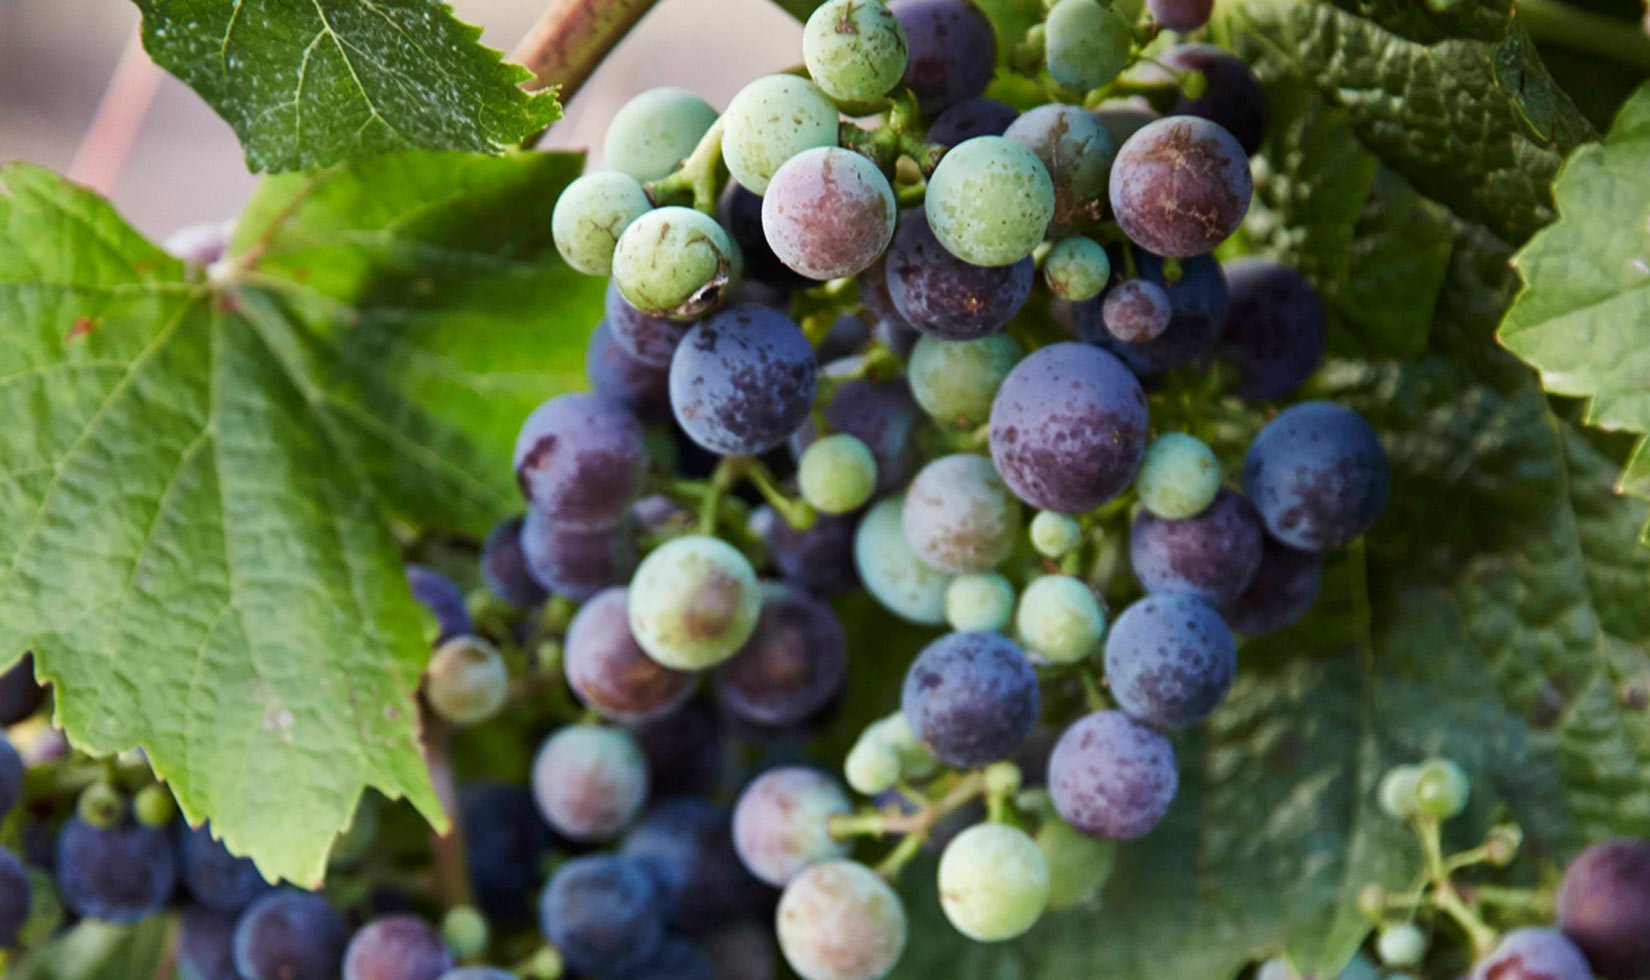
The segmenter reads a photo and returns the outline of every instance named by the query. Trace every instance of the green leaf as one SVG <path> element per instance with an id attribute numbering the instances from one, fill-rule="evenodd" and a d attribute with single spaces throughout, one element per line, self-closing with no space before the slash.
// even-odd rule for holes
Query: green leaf
<path id="1" fill-rule="evenodd" d="M 1640 89 L 1623 108 L 1604 143 L 1585 146 L 1569 159 L 1555 186 L 1560 219 L 1534 237 L 1513 259 L 1525 285 L 1498 332 L 1502 344 L 1537 369 L 1548 392 L 1588 399 L 1586 421 L 1601 428 L 1638 434 L 1650 433 L 1650 345 L 1646 345 L 1643 327 L 1650 316 L 1650 133 L 1650 87 Z M 1642 438 L 1620 484 L 1623 491 L 1650 498 L 1650 450 Z"/>
<path id="2" fill-rule="evenodd" d="M 253 171 L 284 171 L 325 166 L 349 159 L 409 148 L 497 152 L 517 145 L 558 118 L 561 110 L 553 92 L 528 94 L 519 87 L 531 74 L 478 42 L 480 30 L 456 19 L 442 0 L 314 0 L 309 4 L 266 0 L 134 0 L 142 11 L 144 45 L 155 61 L 194 88 L 237 132 Z"/>
<path id="3" fill-rule="evenodd" d="M 25 953 L 5 975 L 13 980 L 125 980 L 165 976 L 162 970 L 168 959 L 174 924 L 172 917 L 158 914 L 132 926 L 116 926 L 93 920 L 82 921 L 52 940 Z"/>

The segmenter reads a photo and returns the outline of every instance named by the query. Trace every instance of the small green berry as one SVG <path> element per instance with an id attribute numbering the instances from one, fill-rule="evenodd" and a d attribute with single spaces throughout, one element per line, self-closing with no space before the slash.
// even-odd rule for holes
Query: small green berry
<path id="1" fill-rule="evenodd" d="M 1409 967 L 1418 964 L 1424 956 L 1427 948 L 1427 939 L 1422 930 L 1413 923 L 1405 922 L 1386 927 L 1380 931 L 1376 944 L 1377 953 L 1384 964 L 1393 967 Z"/>
<path id="2" fill-rule="evenodd" d="M 983 773 L 987 795 L 995 797 L 1006 797 L 1018 792 L 1022 783 L 1022 775 L 1018 765 L 1007 761 L 999 761 L 988 766 Z"/>
<path id="3" fill-rule="evenodd" d="M 1513 861 L 1522 843 L 1522 829 L 1514 824 L 1499 824 L 1491 828 L 1484 846 L 1485 860 L 1493 866 L 1504 867 Z"/>
<path id="4" fill-rule="evenodd" d="M 1044 557 L 1057 560 L 1070 552 L 1079 545 L 1082 536 L 1081 527 L 1076 519 L 1068 515 L 1050 511 L 1042 511 L 1035 516 L 1030 525 L 1030 538 L 1034 548 Z"/>
<path id="5" fill-rule="evenodd" d="M 1168 433 L 1153 441 L 1148 447 L 1137 478 L 1136 487 L 1142 506 L 1161 519 L 1178 520 L 1196 516 L 1212 503 L 1220 488 L 1220 467 L 1214 453 L 1202 441 L 1183 433 Z"/>
<path id="6" fill-rule="evenodd" d="M 1106 629 L 1106 615 L 1092 589 L 1082 580 L 1067 575 L 1045 575 L 1033 580 L 1023 591 L 1015 619 L 1016 635 L 1035 663 L 1072 663 L 1082 660 L 1097 650 Z"/>
<path id="7" fill-rule="evenodd" d="M 134 796 L 133 809 L 136 819 L 145 826 L 158 829 L 163 829 L 171 825 L 177 814 L 177 807 L 170 791 L 163 785 L 156 783 L 144 787 Z"/>
<path id="8" fill-rule="evenodd" d="M 433 654 L 426 672 L 425 695 L 432 709 L 444 719 L 459 725 L 472 725 L 493 717 L 502 709 L 508 696 L 509 676 L 503 657 L 490 644 L 476 637 L 462 636 L 447 641 Z"/>
<path id="9" fill-rule="evenodd" d="M 899 756 L 902 774 L 911 778 L 924 778 L 932 774 L 938 767 L 938 763 L 932 753 L 916 736 L 902 712 L 895 712 L 870 726 L 880 738 L 895 749 Z"/>
<path id="10" fill-rule="evenodd" d="M 1408 820 L 1416 814 L 1416 784 L 1420 774 L 1420 767 L 1411 765 L 1401 765 L 1391 769 L 1383 776 L 1378 788 L 1378 799 L 1382 810 L 1395 819 Z"/>
<path id="11" fill-rule="evenodd" d="M 1465 807 L 1469 799 L 1470 785 L 1465 772 L 1452 761 L 1436 757 L 1423 763 L 1418 774 L 1415 789 L 1415 806 L 1420 814 L 1442 820 L 1457 816 Z"/>
<path id="12" fill-rule="evenodd" d="M 116 788 L 109 783 L 100 781 L 92 784 L 82 791 L 77 802 L 77 815 L 82 821 L 96 828 L 107 829 L 116 826 L 125 815 L 126 801 Z"/>
<path id="13" fill-rule="evenodd" d="M 803 454 L 798 465 L 798 482 L 803 498 L 824 514 L 841 514 L 851 512 L 864 504 L 876 489 L 877 471 L 875 457 L 863 441 L 850 434 L 838 433 L 816 440 Z"/>
<path id="14" fill-rule="evenodd" d="M 1015 602 L 1014 588 L 1004 576 L 995 572 L 958 575 L 947 587 L 945 598 L 945 610 L 947 621 L 956 631 L 1000 631 L 1007 627 L 1013 613 Z"/>
<path id="15" fill-rule="evenodd" d="M 441 929 L 443 938 L 457 958 L 466 959 L 477 956 L 484 952 L 490 940 L 490 929 L 485 917 L 473 905 L 459 905 L 449 910 L 443 918 Z"/>
<path id="16" fill-rule="evenodd" d="M 1043 268 L 1045 280 L 1050 289 L 1057 297 L 1075 302 L 1083 302 L 1101 294 L 1111 276 L 1111 265 L 1105 249 L 1089 237 L 1077 236 L 1062 240 L 1054 245 L 1044 262 Z"/>
<path id="17" fill-rule="evenodd" d="M 1368 921 L 1380 923 L 1384 915 L 1388 903 L 1386 893 L 1379 885 L 1370 884 L 1361 889 L 1357 898 L 1357 909 Z"/>
<path id="18" fill-rule="evenodd" d="M 873 796 L 894 786 L 901 777 L 900 756 L 893 745 L 879 735 L 874 725 L 860 736 L 847 754 L 844 764 L 844 779 L 854 791 L 865 796 Z"/>

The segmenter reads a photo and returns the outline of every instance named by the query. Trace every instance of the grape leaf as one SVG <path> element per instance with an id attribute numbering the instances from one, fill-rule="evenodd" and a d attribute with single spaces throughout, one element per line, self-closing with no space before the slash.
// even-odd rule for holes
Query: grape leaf
<path id="1" fill-rule="evenodd" d="M 1587 399 L 1586 422 L 1605 429 L 1639 434 L 1639 445 L 1619 484 L 1624 491 L 1650 498 L 1650 417 L 1650 346 L 1645 345 L 1642 326 L 1650 314 L 1650 199 L 1650 87 L 1642 88 L 1623 107 L 1603 144 L 1584 146 L 1569 159 L 1555 186 L 1560 220 L 1536 235 L 1513 259 L 1525 285 L 1498 332 L 1502 344 L 1538 370 L 1549 392 Z"/>
<path id="2" fill-rule="evenodd" d="M 249 167 L 256 171 L 282 171 L 319 167 L 354 158 L 410 148 L 497 152 L 517 145 L 558 118 L 561 110 L 553 92 L 525 93 L 519 86 L 531 77 L 526 69 L 502 62 L 498 53 L 479 44 L 480 30 L 456 19 L 442 0 L 314 0 L 308 4 L 262 0 L 134 0 L 143 13 L 144 46 L 156 62 L 191 86 L 229 123 L 241 139 Z"/>
<path id="3" fill-rule="evenodd" d="M 5 975 L 13 980 L 124 980 L 172 975 L 165 972 L 175 921 L 170 915 L 156 915 L 130 926 L 116 926 L 94 920 L 81 921 L 47 942 L 26 951 Z"/>

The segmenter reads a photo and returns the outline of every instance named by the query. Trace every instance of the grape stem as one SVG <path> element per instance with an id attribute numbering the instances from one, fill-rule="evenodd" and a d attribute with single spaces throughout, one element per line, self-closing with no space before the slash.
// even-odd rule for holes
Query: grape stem
<path id="1" fill-rule="evenodd" d="M 450 826 L 446 834 L 430 833 L 432 867 L 441 899 L 448 909 L 472 903 L 460 809 L 450 759 L 451 727 L 428 711 L 423 713 L 424 742 L 426 763 L 434 790 L 448 816 Z"/>
<path id="2" fill-rule="evenodd" d="M 1595 55 L 1644 70 L 1650 70 L 1650 38 L 1628 23 L 1596 13 L 1576 8 L 1558 0 L 1516 0 L 1514 7 L 1517 20 L 1533 38 L 1574 50 Z"/>
<path id="3" fill-rule="evenodd" d="M 896 804 L 880 810 L 834 816 L 829 820 L 829 832 L 834 838 L 845 839 L 855 836 L 903 835 L 903 839 L 875 868 L 878 874 L 891 880 L 918 853 L 939 820 L 986 793 L 986 781 L 982 771 L 974 771 L 960 776 L 940 798 L 918 797 L 918 809 L 909 813 L 901 812 Z M 945 783 L 937 780 L 934 789 Z"/>
<path id="4" fill-rule="evenodd" d="M 1432 885 L 1434 905 L 1452 918 L 1467 936 L 1473 947 L 1475 960 L 1482 959 L 1492 951 L 1498 936 L 1463 899 L 1450 878 L 1450 870 L 1443 855 L 1441 845 L 1440 823 L 1436 818 L 1422 817 L 1413 822 L 1421 844 L 1425 863 L 1425 872 Z"/>
<path id="5" fill-rule="evenodd" d="M 527 87 L 538 90 L 559 84 L 559 95 L 564 103 L 571 100 L 610 51 L 655 4 L 658 0 L 551 0 L 544 12 L 509 55 L 509 60 L 523 65 L 534 75 Z M 542 133 L 527 140 L 527 147 L 536 145 Z"/>
<path id="6" fill-rule="evenodd" d="M 809 530 L 817 522 L 818 514 L 814 507 L 805 500 L 792 498 L 778 488 L 769 469 L 757 459 L 745 458 L 745 464 L 742 469 L 745 477 L 758 491 L 767 503 L 795 530 Z"/>
<path id="7" fill-rule="evenodd" d="M 68 179 L 105 195 L 109 193 L 122 168 L 162 81 L 164 75 L 143 50 L 141 27 L 134 27 L 100 100 L 91 123 L 84 134 L 66 173 Z"/>
<path id="8" fill-rule="evenodd" d="M 688 201 L 696 209 L 708 214 L 714 213 L 719 192 L 725 178 L 721 149 L 724 126 L 723 119 L 719 117 L 701 138 L 693 151 L 676 170 L 667 176 L 647 183 L 645 187 L 649 197 L 657 206 L 678 201 Z"/>

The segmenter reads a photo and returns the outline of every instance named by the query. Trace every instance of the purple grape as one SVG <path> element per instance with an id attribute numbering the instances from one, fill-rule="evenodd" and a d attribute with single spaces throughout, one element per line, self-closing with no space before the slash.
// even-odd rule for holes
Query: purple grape
<path id="1" fill-rule="evenodd" d="M 682 932 L 697 933 L 718 927 L 758 910 L 767 889 L 744 868 L 733 845 L 731 813 L 703 799 L 680 797 L 665 800 L 651 809 L 625 837 L 620 853 L 646 869 L 659 889 L 667 923 Z"/>
<path id="2" fill-rule="evenodd" d="M 1322 584 L 1323 562 L 1319 555 L 1290 548 L 1266 537 L 1260 564 L 1244 593 L 1221 609 L 1222 615 L 1235 632 L 1251 636 L 1273 632 L 1292 624 L 1307 612 L 1316 600 Z"/>
<path id="3" fill-rule="evenodd" d="M 639 495 L 647 474 L 649 459 L 641 427 L 632 413 L 617 403 L 594 394 L 576 393 L 557 396 L 539 406 L 525 421 L 515 445 L 514 466 L 520 486 L 532 509 L 561 525 L 591 529 L 611 527 L 627 514 L 631 504 Z"/>
<path id="4" fill-rule="evenodd" d="M 909 479 L 917 457 L 911 434 L 923 415 L 903 377 L 882 381 L 860 379 L 840 384 L 822 414 L 832 430 L 856 436 L 870 449 L 877 465 L 876 494 L 895 491 Z M 810 418 L 791 436 L 790 447 L 793 457 L 799 458 L 817 437 L 817 429 Z M 846 362 L 834 362 L 826 368 L 827 377 Z"/>
<path id="5" fill-rule="evenodd" d="M 692 322 L 683 322 L 644 313 L 625 300 L 615 283 L 610 281 L 605 296 L 605 320 L 617 345 L 643 364 L 667 369 L 681 339 L 692 326 Z"/>
<path id="6" fill-rule="evenodd" d="M 245 980 L 335 980 L 339 975 L 348 937 L 344 918 L 320 895 L 294 890 L 282 890 L 267 895 L 248 908 L 237 924 L 234 937 L 234 955 L 236 968 Z"/>
<path id="7" fill-rule="evenodd" d="M 1040 711 L 1040 696 L 1035 670 L 1018 646 L 1000 634 L 984 632 L 951 633 L 929 644 L 911 665 L 905 677 L 900 706 L 914 733 L 943 763 L 961 768 L 973 768 L 1010 756 L 1029 735 Z"/>
<path id="8" fill-rule="evenodd" d="M 913 208 L 903 212 L 886 261 L 888 293 L 902 320 L 924 333 L 952 341 L 973 339 L 1000 331 L 1024 306 L 1035 281 L 1035 266 L 1030 257 L 1006 266 L 974 266 L 950 254 L 933 234 L 923 209 Z"/>
<path id="9" fill-rule="evenodd" d="M 753 875 L 771 885 L 782 887 L 809 865 L 846 856 L 851 846 L 834 838 L 829 831 L 830 817 L 850 813 L 852 804 L 835 778 L 809 767 L 789 766 L 769 770 L 748 784 L 740 795 L 733 815 L 733 839 L 740 860 Z"/>
<path id="10" fill-rule="evenodd" d="M 822 515 L 807 530 L 798 530 L 769 510 L 765 510 L 764 535 L 770 557 L 779 573 L 788 581 L 822 598 L 831 598 L 851 591 L 859 585 L 853 559 L 854 517 Z"/>
<path id="11" fill-rule="evenodd" d="M 1063 232 L 1091 225 L 1101 219 L 1107 188 L 1107 178 L 1118 147 L 1105 126 L 1094 114 L 1078 106 L 1055 103 L 1037 107 L 1021 115 L 1002 135 L 1030 149 L 1045 165 L 1053 181 L 1056 204 L 1049 237 L 1061 237 Z"/>
<path id="12" fill-rule="evenodd" d="M 1474 965 L 1470 980 L 1593 980 L 1594 968 L 1571 941 L 1555 929 L 1525 927 L 1508 932 L 1488 957 Z M 1610 980 L 1613 975 L 1601 974 Z"/>
<path id="13" fill-rule="evenodd" d="M 518 515 L 498 522 L 482 544 L 481 573 L 486 586 L 494 595 L 515 607 L 524 609 L 539 606 L 547 597 L 547 592 L 531 575 L 521 543 L 521 531 L 526 515 Z"/>
<path id="14" fill-rule="evenodd" d="M 435 646 L 453 637 L 473 634 L 474 628 L 464 595 L 457 585 L 440 572 L 425 566 L 413 564 L 406 566 L 405 574 L 414 598 L 430 612 L 437 622 L 439 631 L 435 641 Z"/>
<path id="15" fill-rule="evenodd" d="M 778 951 L 773 930 L 766 925 L 753 921 L 745 921 L 726 926 L 701 939 L 701 948 L 710 960 L 719 980 L 775 980 Z"/>
<path id="16" fill-rule="evenodd" d="M 1129 239 L 1153 254 L 1183 258 L 1208 253 L 1235 231 L 1247 212 L 1253 191 L 1247 156 L 1235 138 L 1217 123 L 1195 116 L 1172 116 L 1146 125 L 1127 140 L 1119 150 L 1110 175 L 1111 211 Z"/>
<path id="17" fill-rule="evenodd" d="M 1391 486 L 1387 458 L 1373 429 L 1358 413 L 1334 403 L 1319 401 L 1298 404 L 1285 410 L 1265 426 L 1250 445 L 1243 469 L 1245 495 L 1254 503 L 1269 534 L 1287 546 L 1317 552 L 1346 545 L 1369 529 L 1383 509 Z"/>
<path id="18" fill-rule="evenodd" d="M 1088 345 L 1063 342 L 1040 349 L 1018 363 L 999 389 L 991 410 L 989 442 L 993 462 L 1006 483 L 1020 499 L 1035 507 L 1067 513 L 1089 511 L 1117 495 L 1133 480 L 1145 450 L 1148 429 L 1146 398 L 1137 380 L 1115 356 Z"/>
<path id="19" fill-rule="evenodd" d="M 439 980 L 517 980 L 516 974 L 502 969 L 493 967 L 468 966 L 454 969 L 443 975 Z"/>
<path id="20" fill-rule="evenodd" d="M 10 850 L 0 848 L 0 949 L 8 948 L 16 944 L 20 933 L 27 921 L 31 905 L 31 886 L 28 875 L 20 861 Z"/>
<path id="21" fill-rule="evenodd" d="M 13 744 L 4 734 L 0 732 L 0 818 L 4 818 L 23 798 L 25 768 L 22 758 Z"/>
<path id="22" fill-rule="evenodd" d="M 923 112 L 931 116 L 961 102 L 981 95 L 993 76 L 997 59 L 996 36 L 987 16 L 968 0 L 894 0 L 888 5 L 906 34 L 908 53 L 905 82 L 917 96 Z"/>
<path id="23" fill-rule="evenodd" d="M 910 483 L 902 508 L 902 525 L 908 544 L 923 562 L 944 573 L 971 573 L 988 571 L 1007 559 L 1020 537 L 1022 522 L 1019 503 L 986 457 L 959 452 L 930 461 Z"/>
<path id="24" fill-rule="evenodd" d="M 739 185 L 737 181 L 730 180 L 718 201 L 717 216 L 742 251 L 744 278 L 775 287 L 783 293 L 810 285 L 808 278 L 787 267 L 774 252 L 767 240 L 762 221 L 763 197 Z M 680 328 L 688 325 L 676 324 Z"/>
<path id="25" fill-rule="evenodd" d="M 691 696 L 695 682 L 694 675 L 665 667 L 647 656 L 634 639 L 628 621 L 628 590 L 620 586 L 601 591 L 586 601 L 572 621 L 565 637 L 564 667 L 569 684 L 581 701 L 608 718 L 624 722 L 640 722 L 671 712 Z"/>
<path id="26" fill-rule="evenodd" d="M 1229 289 L 1229 310 L 1221 340 L 1221 355 L 1239 370 L 1238 397 L 1250 400 L 1281 398 L 1293 393 L 1317 368 L 1325 353 L 1327 316 L 1314 289 L 1298 272 L 1280 263 L 1259 257 L 1244 257 L 1223 266 Z"/>
<path id="27" fill-rule="evenodd" d="M 616 343 L 607 322 L 600 322 L 587 343 L 585 362 L 586 374 L 595 393 L 629 408 L 639 421 L 650 423 L 666 422 L 671 416 L 668 385 L 668 367 L 649 365 L 637 359 Z"/>
<path id="28" fill-rule="evenodd" d="M 1265 135 L 1267 123 L 1267 109 L 1264 91 L 1247 63 L 1232 54 L 1208 44 L 1190 44 L 1173 48 L 1158 58 L 1159 63 L 1177 71 L 1199 71 L 1205 76 L 1206 84 L 1203 94 L 1194 100 L 1182 94 L 1171 109 L 1171 114 L 1198 116 L 1219 124 L 1234 136 L 1247 154 L 1253 155 L 1258 151 Z"/>
<path id="29" fill-rule="evenodd" d="M 1130 558 L 1137 577 L 1149 594 L 1190 594 L 1216 606 L 1234 601 L 1248 587 L 1261 563 L 1263 551 L 1263 533 L 1256 509 L 1240 495 L 1223 488 L 1205 510 L 1189 519 L 1167 520 L 1142 509 L 1136 517 L 1130 534 Z"/>
<path id="30" fill-rule="evenodd" d="M 670 393 L 677 420 L 690 437 L 705 448 L 724 455 L 756 455 L 780 445 L 807 417 L 816 391 L 817 371 L 813 350 L 799 327 L 784 314 L 765 307 L 747 305 L 726 310 L 696 325 L 683 340 L 671 364 Z"/>
<path id="31" fill-rule="evenodd" d="M 212 836 L 208 824 L 195 829 L 183 828 L 178 850 L 181 876 L 190 893 L 199 904 L 211 909 L 227 912 L 239 912 L 270 889 L 250 858 L 233 856 L 223 844 Z"/>
<path id="32" fill-rule="evenodd" d="M 1104 101 L 1094 113 L 1112 136 L 1114 144 L 1120 147 L 1127 139 L 1146 125 L 1162 117 L 1141 97 L 1125 97 Z"/>
<path id="33" fill-rule="evenodd" d="M 55 867 L 61 896 L 66 907 L 78 915 L 118 924 L 133 923 L 159 911 L 171 894 L 176 880 L 176 862 L 165 831 L 141 825 L 130 819 L 107 829 L 95 827 L 75 817 L 66 822 L 57 839 Z"/>
<path id="34" fill-rule="evenodd" d="M 1564 934 L 1584 954 L 1593 971 L 1606 980 L 1622 980 L 1650 976 L 1650 841 L 1637 838 L 1617 838 L 1590 845 L 1566 868 L 1558 898 L 1558 922 Z"/>
<path id="35" fill-rule="evenodd" d="M 344 980 L 438 980 L 454 965 L 453 957 L 435 928 L 420 918 L 410 915 L 396 915 L 375 920 L 358 931 L 351 940 L 346 950 L 343 973 Z"/>
<path id="36" fill-rule="evenodd" d="M 478 907 L 491 920 L 500 925 L 518 925 L 530 921 L 533 894 L 539 884 L 542 865 L 552 846 L 552 833 L 538 811 L 530 792 L 522 786 L 483 782 L 465 785 L 460 792 L 460 808 L 470 880 Z"/>
<path id="37" fill-rule="evenodd" d="M 1100 317 L 1106 331 L 1116 340 L 1126 344 L 1141 344 L 1159 337 L 1168 326 L 1171 318 L 1171 304 L 1166 290 L 1158 283 L 1143 279 L 1133 279 L 1118 283 L 1105 293 L 1101 301 Z"/>
<path id="38" fill-rule="evenodd" d="M 35 682 L 33 656 L 27 652 L 15 665 L 0 674 L 0 725 L 10 726 L 28 718 L 44 703 L 46 689 Z"/>
<path id="39" fill-rule="evenodd" d="M 1213 607 L 1191 595 L 1153 595 L 1133 603 L 1118 618 L 1106 639 L 1104 659 L 1107 681 L 1120 708 L 1133 719 L 1159 729 L 1183 728 L 1204 719 L 1224 700 L 1236 671 L 1236 652 L 1230 630 Z"/>
<path id="40" fill-rule="evenodd" d="M 238 914 L 211 909 L 204 906 L 189 904 L 183 907 L 179 916 L 176 946 L 181 980 L 242 980 L 241 974 L 235 969 L 233 940 Z"/>
<path id="41" fill-rule="evenodd" d="M 1014 108 L 996 99 L 978 97 L 956 103 L 934 117 L 927 134 L 927 142 L 949 147 L 975 137 L 988 135 L 1001 136 L 1020 114 Z"/>
<path id="42" fill-rule="evenodd" d="M 680 709 L 648 722 L 637 725 L 633 731 L 646 759 L 649 784 L 654 794 L 662 798 L 675 795 L 708 795 L 721 785 L 724 765 L 722 740 L 716 715 L 700 701 L 690 701 Z"/>
<path id="43" fill-rule="evenodd" d="M 667 936 L 653 954 L 643 962 L 610 976 L 612 980 L 717 980 L 712 964 L 704 954 L 688 941 L 678 936 Z"/>
<path id="44" fill-rule="evenodd" d="M 534 760 L 530 783 L 537 808 L 552 828 L 566 838 L 580 842 L 604 841 L 618 836 L 638 814 L 648 795 L 646 763 L 633 736 L 623 729 L 584 723 L 563 726 L 546 739 Z"/>
<path id="45" fill-rule="evenodd" d="M 873 161 L 851 150 L 832 146 L 808 149 L 786 161 L 775 174 L 763 197 L 762 223 L 768 243 L 786 266 L 811 279 L 822 281 L 855 275 L 876 262 L 888 245 L 894 232 L 897 210 L 892 187 Z"/>
<path id="46" fill-rule="evenodd" d="M 615 974 L 647 961 L 665 938 L 660 898 L 651 878 L 638 862 L 604 853 L 576 858 L 561 866 L 546 886 L 540 904 L 540 927 L 570 968 L 581 973 Z"/>
<path id="47" fill-rule="evenodd" d="M 1178 32 L 1188 32 L 1197 30 L 1207 24 L 1211 16 L 1214 0 L 1148 0 L 1148 7 L 1153 18 L 1165 29 Z"/>
<path id="48" fill-rule="evenodd" d="M 756 630 L 735 655 L 715 670 L 715 690 L 720 703 L 739 718 L 761 725 L 788 725 L 803 721 L 841 692 L 846 674 L 846 636 L 831 608 L 799 589 L 786 585 L 767 585 L 764 590 L 762 607 Z"/>
<path id="49" fill-rule="evenodd" d="M 606 588 L 626 581 L 635 569 L 638 561 L 634 527 L 628 523 L 606 529 L 588 530 L 562 525 L 547 518 L 537 511 L 528 511 L 521 528 L 520 543 L 530 575 L 549 592 L 581 601 Z"/>
<path id="50" fill-rule="evenodd" d="M 902 360 L 907 359 L 920 334 L 902 317 L 893 301 L 889 290 L 886 252 L 884 258 L 860 274 L 857 280 L 859 298 L 872 325 L 872 335 L 886 345 Z"/>
<path id="51" fill-rule="evenodd" d="M 1105 710 L 1089 714 L 1071 725 L 1062 735 L 1049 760 L 1048 787 L 1057 813 L 1077 830 L 1097 838 L 1134 839 L 1145 835 L 1160 821 L 1173 801 L 1179 782 L 1173 750 L 1165 736 L 1133 720 L 1120 711 Z"/>
<path id="52" fill-rule="evenodd" d="M 871 326 L 857 314 L 843 314 L 834 321 L 832 326 L 815 350 L 816 361 L 822 365 L 834 360 L 855 355 L 871 338 Z"/>
<path id="53" fill-rule="evenodd" d="M 1165 278 L 1162 258 L 1134 249 L 1139 279 L 1154 283 L 1166 291 L 1170 301 L 1170 320 L 1163 332 L 1150 341 L 1121 344 L 1101 324 L 1105 295 L 1098 301 L 1074 304 L 1069 308 L 1074 330 L 1081 339 L 1098 345 L 1119 356 L 1139 377 L 1149 380 L 1177 368 L 1193 364 L 1213 354 L 1226 322 L 1228 307 L 1228 289 L 1221 267 L 1212 256 L 1199 256 L 1180 260 L 1181 277 L 1170 285 Z M 1113 264 L 1121 267 L 1119 258 Z"/>

